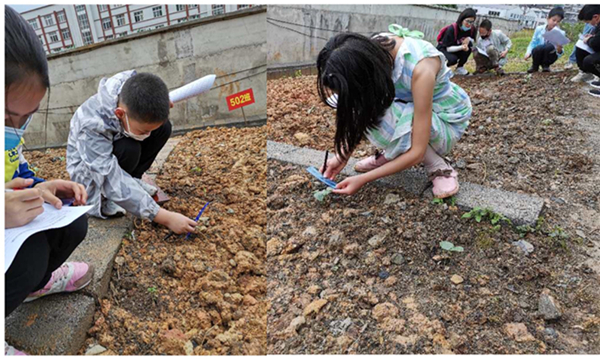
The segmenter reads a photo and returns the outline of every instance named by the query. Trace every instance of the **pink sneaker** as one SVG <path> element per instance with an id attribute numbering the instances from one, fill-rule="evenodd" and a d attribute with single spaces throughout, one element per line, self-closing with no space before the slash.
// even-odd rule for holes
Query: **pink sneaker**
<path id="1" fill-rule="evenodd" d="M 366 158 L 357 162 L 354 167 L 355 171 L 362 173 L 368 172 L 381 166 L 390 161 L 384 157 L 384 151 L 375 155 Z"/>
<path id="2" fill-rule="evenodd" d="M 459 191 L 459 185 L 457 179 L 458 174 L 455 170 L 451 169 L 438 169 L 429 175 L 429 178 L 433 185 L 433 193 L 434 197 L 442 199 L 449 197 L 455 194 Z"/>
<path id="3" fill-rule="evenodd" d="M 29 302 L 51 294 L 76 291 L 81 289 L 88 285 L 91 281 L 93 276 L 94 270 L 93 266 L 87 264 L 82 262 L 67 262 L 53 272 L 50 281 L 45 286 L 45 287 L 29 295 L 24 302 Z"/>
<path id="4" fill-rule="evenodd" d="M 20 351 L 9 345 L 5 341 L 5 356 L 26 356 L 27 354 L 21 351 Z"/>

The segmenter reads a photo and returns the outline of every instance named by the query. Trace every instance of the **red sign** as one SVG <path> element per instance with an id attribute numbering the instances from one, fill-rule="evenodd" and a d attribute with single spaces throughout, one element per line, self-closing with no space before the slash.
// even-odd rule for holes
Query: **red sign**
<path id="1" fill-rule="evenodd" d="M 230 111 L 249 105 L 256 102 L 255 101 L 251 87 L 250 89 L 228 96 L 226 99 L 229 110 Z"/>

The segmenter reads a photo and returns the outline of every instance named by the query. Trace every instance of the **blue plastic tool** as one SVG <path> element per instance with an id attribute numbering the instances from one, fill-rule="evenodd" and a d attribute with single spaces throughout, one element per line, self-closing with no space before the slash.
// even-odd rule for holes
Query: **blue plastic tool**
<path id="1" fill-rule="evenodd" d="M 328 186 L 329 187 L 335 189 L 337 185 L 335 181 L 325 178 L 316 168 L 311 166 L 306 169 L 307 171 L 317 179 Z"/>

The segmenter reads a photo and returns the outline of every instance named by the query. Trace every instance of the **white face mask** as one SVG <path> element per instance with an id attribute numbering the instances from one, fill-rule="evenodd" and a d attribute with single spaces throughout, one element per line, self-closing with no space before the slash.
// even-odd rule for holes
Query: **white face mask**
<path id="1" fill-rule="evenodd" d="M 150 136 L 150 133 L 142 135 L 134 134 L 130 132 L 130 126 L 127 113 L 125 113 L 126 120 L 128 129 L 125 131 L 124 132 L 125 136 L 129 137 L 137 141 L 143 141 Z"/>

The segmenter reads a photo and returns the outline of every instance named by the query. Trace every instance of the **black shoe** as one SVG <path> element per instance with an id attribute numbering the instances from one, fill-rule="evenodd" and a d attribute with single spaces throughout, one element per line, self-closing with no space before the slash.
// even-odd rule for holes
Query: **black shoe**
<path id="1" fill-rule="evenodd" d="M 531 67 L 527 70 L 527 73 L 534 73 L 538 71 L 540 69 L 538 68 L 534 68 L 533 66 Z"/>
<path id="2" fill-rule="evenodd" d="M 600 89 L 600 81 L 594 81 L 590 82 L 590 84 L 592 87 Z"/>
<path id="3" fill-rule="evenodd" d="M 548 66 L 542 66 L 542 72 L 551 72 L 550 67 Z"/>
<path id="4" fill-rule="evenodd" d="M 598 89 L 591 89 L 587 92 L 591 95 L 595 97 L 596 97 L 600 98 L 600 90 Z"/>

